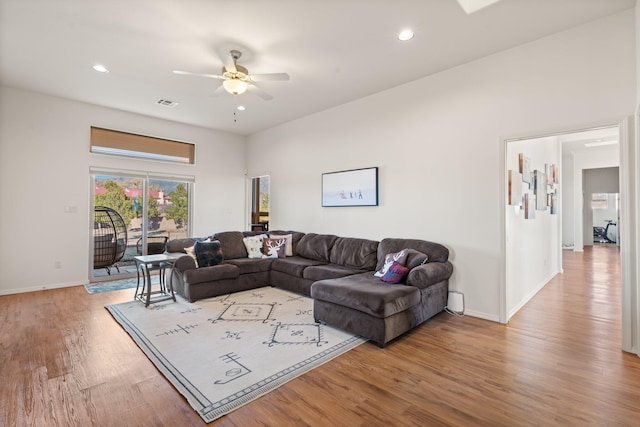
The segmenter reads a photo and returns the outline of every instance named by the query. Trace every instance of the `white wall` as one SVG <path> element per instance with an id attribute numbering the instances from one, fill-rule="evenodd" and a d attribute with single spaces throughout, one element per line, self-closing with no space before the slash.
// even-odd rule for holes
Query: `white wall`
<path id="1" fill-rule="evenodd" d="M 87 283 L 89 267 L 90 167 L 94 166 L 195 176 L 194 235 L 207 235 L 218 230 L 243 228 L 244 206 L 244 176 L 246 141 L 244 137 L 152 118 L 7 87 L 0 87 L 0 194 L 2 217 L 0 224 L 0 267 L 3 277 L 0 283 L 0 294 L 4 294 Z M 89 153 L 90 126 L 95 126 L 196 143 L 197 165 L 182 165 L 98 155 Z M 64 213 L 64 206 L 77 206 L 77 213 Z M 55 261 L 61 261 L 62 269 L 54 269 Z"/>
<path id="2" fill-rule="evenodd" d="M 271 227 L 379 239 L 386 237 L 414 237 L 443 243 L 450 249 L 454 270 L 450 287 L 464 293 L 468 314 L 499 321 L 503 257 L 501 249 L 501 192 L 504 184 L 501 140 L 507 137 L 538 135 L 554 130 L 581 129 L 592 123 L 633 114 L 635 101 L 634 11 L 628 11 L 404 85 L 249 136 L 248 169 L 251 174 L 268 172 L 271 176 Z M 380 167 L 380 207 L 322 208 L 320 204 L 321 173 L 370 166 Z"/>
<path id="3" fill-rule="evenodd" d="M 549 206 L 546 210 L 536 210 L 534 219 L 525 219 L 524 210 L 516 211 L 512 205 L 505 208 L 506 240 L 506 270 L 507 286 L 506 294 L 508 318 L 510 318 L 560 271 L 559 254 L 561 243 L 559 224 L 561 217 L 557 214 L 551 215 Z M 507 169 L 518 172 L 520 152 L 530 159 L 530 168 L 532 172 L 536 169 L 545 172 L 545 164 L 559 164 L 559 142 L 556 136 L 509 142 L 507 146 Z M 520 182 L 524 192 L 533 193 L 528 184 Z M 555 184 L 554 188 L 561 194 L 559 186 Z"/>

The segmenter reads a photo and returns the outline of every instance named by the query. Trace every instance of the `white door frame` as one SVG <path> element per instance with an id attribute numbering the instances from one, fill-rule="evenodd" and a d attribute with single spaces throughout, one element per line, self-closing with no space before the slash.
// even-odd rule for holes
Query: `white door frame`
<path id="1" fill-rule="evenodd" d="M 622 305 L 621 309 L 622 327 L 622 350 L 640 355 L 640 291 L 637 278 L 640 248 L 639 246 L 638 223 L 639 202 L 636 194 L 640 184 L 638 173 L 640 159 L 638 156 L 636 132 L 638 125 L 633 117 L 623 117 L 618 119 L 581 128 L 563 129 L 552 132 L 541 132 L 523 136 L 501 138 L 501 185 L 500 190 L 501 202 L 500 206 L 501 230 L 501 282 L 499 300 L 500 305 L 499 316 L 500 322 L 506 324 L 509 319 L 507 300 L 508 285 L 507 281 L 506 226 L 506 218 L 505 214 L 507 206 L 506 194 L 507 156 L 508 141 L 539 138 L 577 132 L 604 127 L 618 127 L 620 139 L 620 197 L 621 201 L 620 212 L 620 246 L 622 289 Z M 640 122 L 640 110 L 638 114 Z M 636 319 L 635 325 L 632 319 Z"/>

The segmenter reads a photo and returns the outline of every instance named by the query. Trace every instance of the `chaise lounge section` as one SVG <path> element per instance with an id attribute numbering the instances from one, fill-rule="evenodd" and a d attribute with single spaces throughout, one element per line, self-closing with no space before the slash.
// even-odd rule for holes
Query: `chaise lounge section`
<path id="1" fill-rule="evenodd" d="M 321 321 L 344 330 L 364 336 L 384 347 L 388 342 L 444 310 L 448 294 L 448 280 L 454 268 L 448 260 L 448 249 L 441 245 L 435 243 L 411 239 L 388 239 L 381 240 L 378 249 L 378 263 L 376 270 L 380 270 L 384 264 L 386 255 L 409 248 L 428 257 L 428 262 L 411 268 L 405 282 L 391 285 L 381 280 L 370 272 L 340 278 L 316 281 L 311 288 L 311 296 L 314 300 L 314 316 L 317 321 Z M 407 264 L 411 265 L 412 260 L 408 259 Z"/>

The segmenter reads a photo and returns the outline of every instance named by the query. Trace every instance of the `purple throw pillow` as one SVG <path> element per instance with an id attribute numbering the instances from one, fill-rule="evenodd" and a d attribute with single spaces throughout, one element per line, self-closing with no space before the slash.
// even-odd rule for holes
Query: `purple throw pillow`
<path id="1" fill-rule="evenodd" d="M 380 278 L 385 282 L 389 283 L 394 284 L 400 283 L 404 278 L 408 274 L 409 270 L 408 268 L 403 266 L 399 263 L 394 261 L 385 274 Z"/>

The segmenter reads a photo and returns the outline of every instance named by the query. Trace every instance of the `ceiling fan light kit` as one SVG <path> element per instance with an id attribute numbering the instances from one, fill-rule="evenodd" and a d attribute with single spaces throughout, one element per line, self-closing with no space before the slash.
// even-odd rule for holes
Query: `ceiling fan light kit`
<path id="1" fill-rule="evenodd" d="M 237 78 L 228 79 L 223 81 L 223 85 L 225 90 L 229 93 L 233 95 L 239 95 L 245 93 L 248 88 L 248 83 L 244 81 Z"/>
<path id="2" fill-rule="evenodd" d="M 259 88 L 255 83 L 257 81 L 264 81 L 289 80 L 289 75 L 285 73 L 274 73 L 250 75 L 248 69 L 235 63 L 243 54 L 237 50 L 231 50 L 227 58 L 222 59 L 224 64 L 221 75 L 203 74 L 174 70 L 175 74 L 198 76 L 222 80 L 222 88 L 227 92 L 235 96 L 243 94 L 252 86 L 256 94 L 265 100 L 271 100 L 273 97 Z"/>

